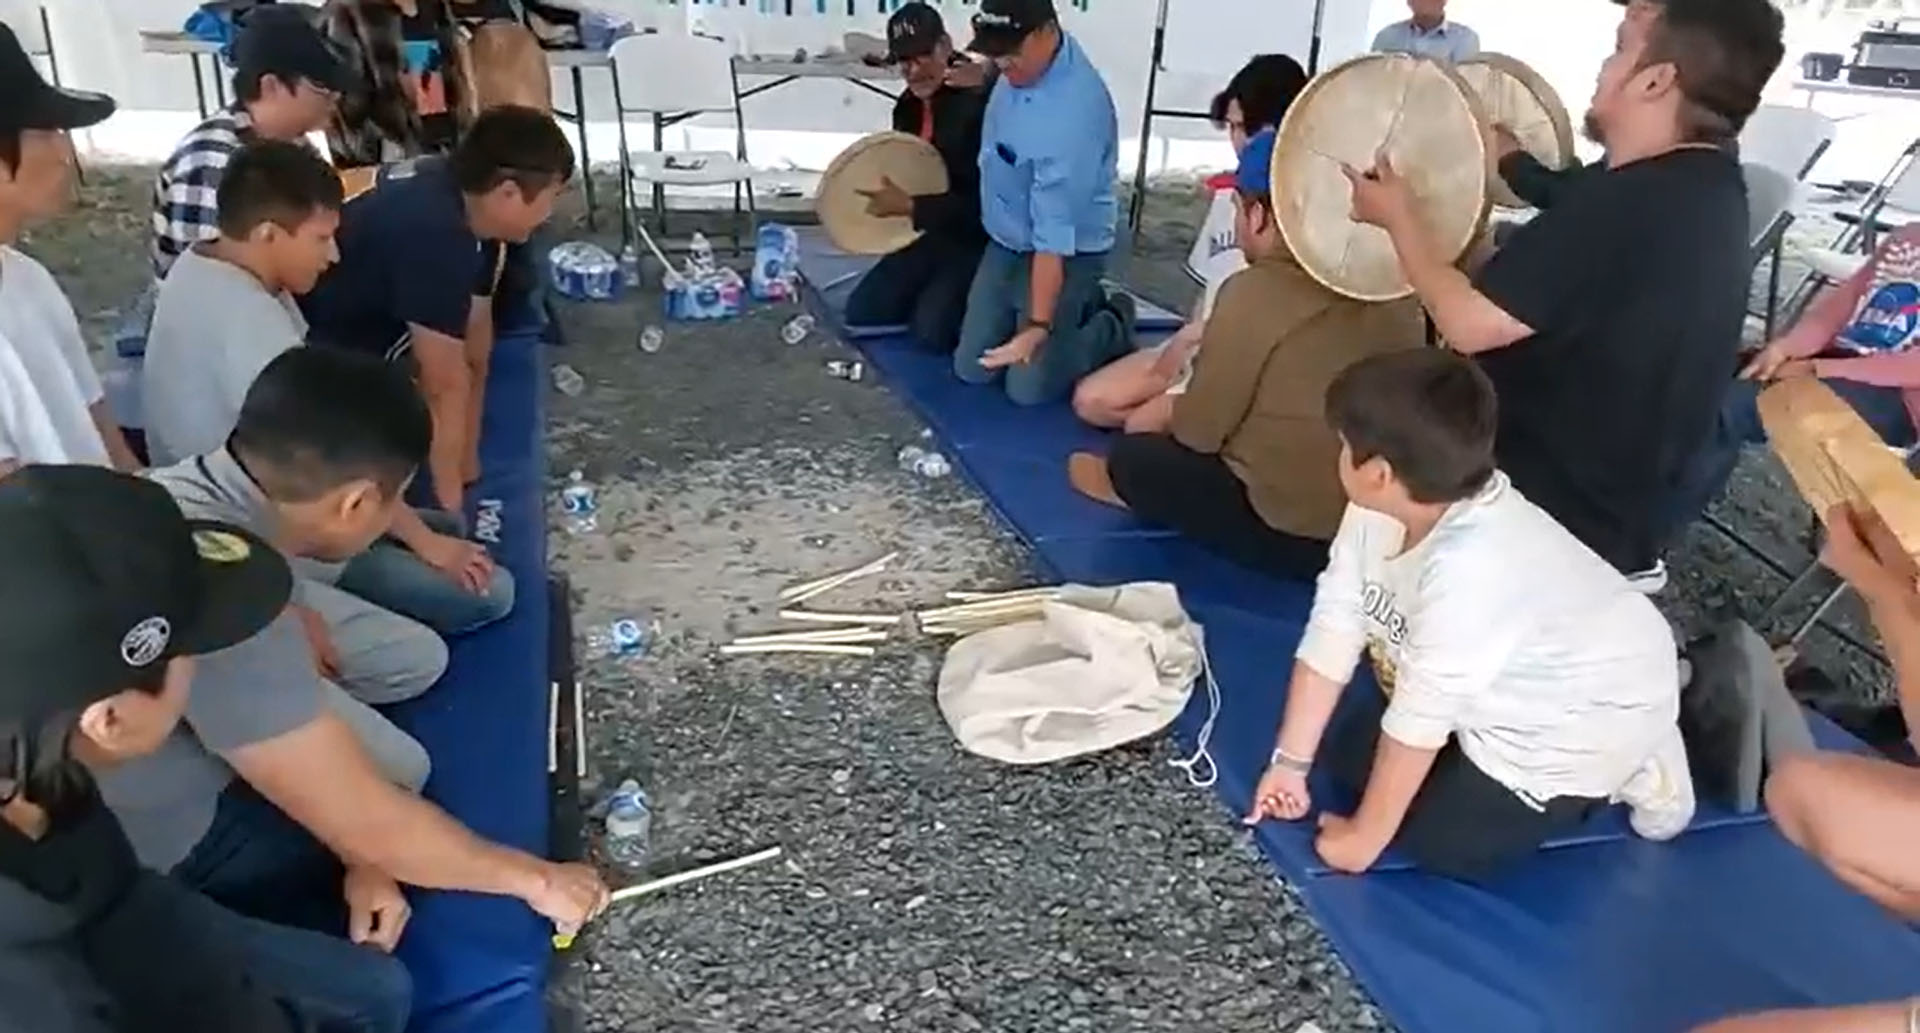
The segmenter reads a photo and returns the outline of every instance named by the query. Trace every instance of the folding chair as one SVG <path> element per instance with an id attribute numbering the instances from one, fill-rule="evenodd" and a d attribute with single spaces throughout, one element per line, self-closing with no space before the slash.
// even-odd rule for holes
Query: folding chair
<path id="1" fill-rule="evenodd" d="M 1856 211 L 1837 213 L 1835 217 L 1844 227 L 1827 247 L 1807 249 L 1803 256 L 1811 270 L 1796 286 L 1788 309 L 1796 313 L 1810 303 L 1816 291 L 1827 283 L 1845 280 L 1860 268 L 1876 245 L 1878 236 L 1920 218 L 1920 138 L 1916 138 L 1895 161 L 1881 180 L 1864 197 Z"/>
<path id="2" fill-rule="evenodd" d="M 741 196 L 744 188 L 748 216 L 755 214 L 751 169 L 746 160 L 746 141 L 737 80 L 728 43 L 706 36 L 652 33 L 627 37 L 615 43 L 610 52 L 620 142 L 623 242 L 633 242 L 635 193 L 642 182 L 651 186 L 657 225 L 666 232 L 666 186 L 734 186 L 734 242 L 736 251 L 741 250 Z M 665 149 L 664 130 L 704 113 L 731 113 L 736 129 L 736 152 Z M 653 150 L 632 151 L 627 142 L 626 116 L 631 113 L 650 114 L 653 127 Z"/>
<path id="3" fill-rule="evenodd" d="M 1750 268 L 1757 270 L 1763 260 L 1769 261 L 1769 274 L 1762 316 L 1765 338 L 1771 340 L 1776 328 L 1782 249 L 1785 232 L 1795 219 L 1794 209 L 1799 196 L 1799 182 L 1788 174 L 1766 164 L 1748 162 L 1741 165 L 1749 199 L 1750 219 L 1749 256 Z"/>
<path id="4" fill-rule="evenodd" d="M 1761 105 L 1749 118 L 1738 139 L 1740 157 L 1743 163 L 1760 165 L 1775 169 L 1793 180 L 1804 180 L 1830 146 L 1837 132 L 1837 125 L 1831 118 L 1807 108 L 1781 105 Z"/>
<path id="5" fill-rule="evenodd" d="M 44 64 L 46 78 L 56 87 L 62 86 L 57 55 L 51 39 L 50 15 L 44 5 L 16 0 L 0 0 L 0 22 L 13 30 L 31 61 Z M 84 170 L 77 147 L 69 136 L 69 144 L 72 149 L 77 180 L 81 186 L 85 184 Z"/>

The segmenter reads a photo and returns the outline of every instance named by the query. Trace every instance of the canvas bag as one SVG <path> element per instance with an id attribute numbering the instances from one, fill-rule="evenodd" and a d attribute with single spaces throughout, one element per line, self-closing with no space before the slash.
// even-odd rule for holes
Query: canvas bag
<path id="1" fill-rule="evenodd" d="M 1041 618 L 978 632 L 959 641 L 949 650 L 938 681 L 937 703 L 953 734 L 967 751 L 1012 764 L 1038 764 L 1103 750 L 1153 734 L 1168 725 L 1186 706 L 1195 680 L 1207 674 L 1201 627 L 1186 614 L 1172 584 L 1144 582 L 1112 587 L 1064 586 L 1058 599 L 1045 604 Z M 1210 784 L 1214 775 L 1205 749 L 1219 697 L 1209 674 L 1206 679 L 1212 708 L 1194 757 L 1177 762 L 1197 784 Z M 1199 763 L 1205 763 L 1205 775 L 1194 776 Z"/>

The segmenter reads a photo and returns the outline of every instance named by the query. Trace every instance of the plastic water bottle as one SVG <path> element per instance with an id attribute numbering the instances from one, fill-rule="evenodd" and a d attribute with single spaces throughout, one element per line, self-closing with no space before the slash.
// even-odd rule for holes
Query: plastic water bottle
<path id="1" fill-rule="evenodd" d="M 826 363 L 826 370 L 830 376 L 851 382 L 859 382 L 864 379 L 865 367 L 861 360 L 831 360 Z"/>
<path id="2" fill-rule="evenodd" d="M 632 289 L 640 286 L 641 280 L 639 251 L 634 243 L 628 241 L 619 253 L 618 262 L 620 281 L 625 288 Z"/>
<path id="3" fill-rule="evenodd" d="M 570 533 L 579 534 L 594 531 L 597 526 L 597 492 L 595 486 L 585 480 L 582 471 L 574 470 L 569 474 L 568 483 L 561 495 L 562 508 L 567 518 L 567 526 Z"/>
<path id="4" fill-rule="evenodd" d="M 664 345 L 664 332 L 659 326 L 650 324 L 643 328 L 638 337 L 638 346 L 641 351 L 649 354 L 658 353 Z"/>
<path id="5" fill-rule="evenodd" d="M 569 365 L 562 363 L 553 367 L 551 371 L 552 382 L 556 390 L 568 397 L 577 397 L 583 393 L 585 386 L 584 377 L 576 370 Z"/>
<path id="6" fill-rule="evenodd" d="M 636 659 L 645 657 L 660 634 L 661 626 L 657 617 L 644 626 L 636 619 L 622 618 L 589 630 L 587 637 L 588 654 L 599 657 L 630 658 Z"/>
<path id="7" fill-rule="evenodd" d="M 796 345 L 805 340 L 812 331 L 815 325 L 815 319 L 809 314 L 803 313 L 794 317 L 785 323 L 781 330 L 782 340 L 789 345 Z"/>
<path id="8" fill-rule="evenodd" d="M 604 824 L 605 835 L 604 846 L 610 859 L 623 866 L 637 867 L 646 861 L 650 848 L 651 812 L 647 796 L 637 780 L 627 779 L 622 782 L 609 799 Z"/>
<path id="9" fill-rule="evenodd" d="M 910 444 L 901 448 L 896 456 L 896 461 L 899 468 L 904 471 L 917 473 L 919 464 L 928 454 L 927 450 L 917 445 Z"/>
<path id="10" fill-rule="evenodd" d="M 710 273 L 714 270 L 716 263 L 712 246 L 703 233 L 696 231 L 691 238 L 689 244 L 688 267 L 696 274 Z"/>
<path id="11" fill-rule="evenodd" d="M 926 452 L 919 459 L 914 467 L 914 473 L 929 479 L 942 479 L 951 473 L 951 466 L 948 460 L 938 452 Z"/>

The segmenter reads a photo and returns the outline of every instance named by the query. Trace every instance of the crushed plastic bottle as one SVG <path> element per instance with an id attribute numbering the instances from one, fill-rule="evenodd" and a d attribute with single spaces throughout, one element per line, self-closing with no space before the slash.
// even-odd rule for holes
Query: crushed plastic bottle
<path id="1" fill-rule="evenodd" d="M 576 535 L 593 531 L 597 526 L 597 490 L 593 484 L 586 481 L 582 471 L 574 470 L 569 474 L 568 483 L 561 493 L 561 507 L 566 517 L 569 532 Z"/>
<path id="2" fill-rule="evenodd" d="M 641 351 L 649 354 L 658 353 L 664 345 L 664 331 L 657 325 L 649 324 L 642 329 L 638 337 L 638 346 Z"/>
<path id="3" fill-rule="evenodd" d="M 551 371 L 552 382 L 556 390 L 568 397 L 578 397 L 583 393 L 586 383 L 583 376 L 570 365 L 563 363 L 554 366 Z"/>
<path id="4" fill-rule="evenodd" d="M 782 340 L 789 345 L 797 345 L 807 338 L 815 326 L 815 319 L 809 314 L 803 313 L 794 317 L 785 323 L 781 330 Z"/>
<path id="5" fill-rule="evenodd" d="M 690 279 L 697 279 L 703 275 L 713 273 L 716 267 L 715 255 L 710 242 L 702 233 L 696 231 L 690 239 L 687 262 Z"/>
<path id="6" fill-rule="evenodd" d="M 640 286 L 641 279 L 639 250 L 634 243 L 628 242 L 621 250 L 618 257 L 618 265 L 620 280 L 624 287 L 631 289 Z"/>
<path id="7" fill-rule="evenodd" d="M 941 453 L 929 451 L 924 453 L 914 465 L 913 472 L 928 479 L 939 479 L 948 476 L 951 472 L 951 466 L 949 462 Z"/>
<path id="8" fill-rule="evenodd" d="M 651 811 L 646 793 L 637 780 L 629 778 L 623 781 L 609 798 L 606 806 L 604 847 L 609 859 L 622 866 L 637 867 L 645 862 L 650 851 Z"/>
<path id="9" fill-rule="evenodd" d="M 643 659 L 660 633 L 660 624 L 657 618 L 645 626 L 633 618 L 622 618 L 589 630 L 587 637 L 588 651 L 592 656 Z"/>
<path id="10" fill-rule="evenodd" d="M 864 361 L 856 360 L 831 360 L 826 363 L 826 370 L 830 376 L 851 382 L 859 382 L 863 380 L 865 371 Z"/>
<path id="11" fill-rule="evenodd" d="M 909 472 L 917 472 L 917 466 L 928 454 L 927 450 L 917 445 L 910 444 L 901 448 L 896 456 L 896 463 L 901 470 Z"/>

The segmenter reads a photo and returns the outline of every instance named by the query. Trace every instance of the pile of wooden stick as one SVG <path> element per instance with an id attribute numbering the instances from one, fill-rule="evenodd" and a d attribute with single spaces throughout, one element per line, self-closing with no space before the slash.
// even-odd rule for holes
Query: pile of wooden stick
<path id="1" fill-rule="evenodd" d="M 946 595 L 951 604 L 916 612 L 916 617 L 920 630 L 929 635 L 960 637 L 1003 625 L 1037 619 L 1047 601 L 1058 597 L 1060 590 L 1057 586 L 1043 586 L 1002 592 L 949 591 Z"/>
<path id="2" fill-rule="evenodd" d="M 740 637 L 719 648 L 722 655 L 774 653 L 804 653 L 857 656 L 872 656 L 876 652 L 873 644 L 886 640 L 891 628 L 902 622 L 899 614 L 833 612 L 804 609 L 800 604 L 861 578 L 880 572 L 899 555 L 893 552 L 860 567 L 786 588 L 777 596 L 783 607 L 777 615 L 784 620 L 833 626 L 807 630 L 792 630 Z"/>

